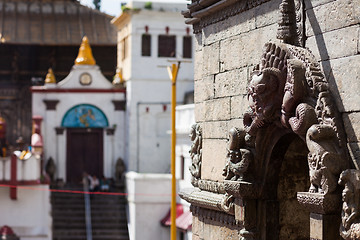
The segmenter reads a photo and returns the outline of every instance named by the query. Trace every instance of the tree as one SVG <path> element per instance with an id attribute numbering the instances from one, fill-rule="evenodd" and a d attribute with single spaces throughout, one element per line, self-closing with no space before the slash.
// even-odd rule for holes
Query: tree
<path id="1" fill-rule="evenodd" d="M 100 10 L 101 4 L 101 0 L 93 0 L 93 2 L 95 9 Z"/>

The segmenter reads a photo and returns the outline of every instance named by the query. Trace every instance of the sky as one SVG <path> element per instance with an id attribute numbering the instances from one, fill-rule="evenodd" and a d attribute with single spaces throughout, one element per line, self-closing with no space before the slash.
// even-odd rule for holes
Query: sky
<path id="1" fill-rule="evenodd" d="M 101 11 L 113 16 L 117 16 L 120 15 L 121 9 L 121 2 L 128 2 L 125 0 L 102 0 L 101 3 Z M 80 2 L 81 4 L 89 6 L 93 8 L 94 7 L 93 2 L 93 0 L 80 0 Z"/>
<path id="2" fill-rule="evenodd" d="M 122 2 L 125 3 L 129 1 L 130 0 L 101 0 L 101 11 L 113 16 L 117 16 L 120 15 L 121 11 L 121 4 Z M 186 0 L 135 0 L 137 1 L 141 1 L 146 2 L 150 1 L 155 2 L 186 2 Z M 80 2 L 81 4 L 89 6 L 93 8 L 94 7 L 93 2 L 93 0 L 80 0 Z"/>

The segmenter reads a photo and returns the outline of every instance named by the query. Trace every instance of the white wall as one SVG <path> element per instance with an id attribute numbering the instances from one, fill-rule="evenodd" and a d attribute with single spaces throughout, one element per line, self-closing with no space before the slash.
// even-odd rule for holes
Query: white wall
<path id="1" fill-rule="evenodd" d="M 168 240 L 170 237 L 170 228 L 161 226 L 160 221 L 167 213 L 169 211 L 171 203 L 171 174 L 141 174 L 134 172 L 128 172 L 126 175 L 126 181 L 128 196 L 128 225 L 130 240 L 154 239 L 159 240 Z"/>
<path id="2" fill-rule="evenodd" d="M 9 194 L 9 188 L 0 187 L 0 226 L 8 225 L 13 229 L 16 235 L 20 237 L 21 240 L 52 240 L 52 233 L 51 228 L 52 224 L 50 199 L 49 186 L 47 185 L 38 185 L 34 186 L 25 186 L 31 189 L 25 189 L 17 188 L 17 200 L 11 200 Z"/>
<path id="3" fill-rule="evenodd" d="M 165 28 L 170 27 L 169 35 L 176 35 L 176 48 L 177 58 L 182 57 L 183 37 L 188 35 L 186 28 L 189 28 L 189 34 L 192 35 L 192 27 L 184 23 L 184 19 L 179 10 L 186 10 L 186 3 L 181 4 L 170 1 L 167 3 L 157 3 L 153 2 L 153 10 L 142 9 L 139 11 L 130 12 L 129 15 L 124 14 L 115 21 L 118 28 L 118 44 L 127 37 L 129 41 L 129 55 L 124 61 L 118 55 L 118 68 L 122 68 L 124 80 L 126 80 L 127 114 L 127 130 L 126 163 L 128 166 L 128 170 L 146 173 L 168 173 L 170 169 L 170 136 L 159 137 L 159 132 L 164 133 L 170 129 L 171 111 L 169 106 L 166 112 L 161 111 L 163 104 L 170 104 L 171 98 L 171 83 L 166 66 L 172 65 L 168 60 L 173 60 L 176 58 L 158 57 L 158 36 L 166 33 Z M 184 99 L 184 94 L 194 90 L 193 75 L 193 63 L 181 63 L 177 80 L 177 102 L 182 103 Z M 146 33 L 145 26 L 148 26 L 148 32 L 151 36 L 151 56 L 141 56 L 141 38 L 142 34 Z M 144 3 L 132 2 L 130 6 L 142 8 Z M 192 51 L 194 56 L 195 41 L 193 37 L 193 46 Z M 118 52 L 122 52 L 122 47 L 120 43 L 118 46 Z M 151 110 L 147 113 L 143 113 L 147 106 Z M 162 7 L 164 11 L 158 11 Z M 143 128 L 147 133 L 142 132 Z M 151 134 L 148 130 L 152 130 Z"/>

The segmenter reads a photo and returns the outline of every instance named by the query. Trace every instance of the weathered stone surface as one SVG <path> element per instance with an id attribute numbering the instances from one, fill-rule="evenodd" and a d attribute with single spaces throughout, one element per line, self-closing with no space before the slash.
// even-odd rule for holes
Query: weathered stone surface
<path id="1" fill-rule="evenodd" d="M 358 50 L 358 32 L 359 26 L 352 26 L 349 27 L 325 33 L 321 35 L 313 36 L 308 38 L 306 42 L 306 46 L 312 51 L 318 61 L 319 60 L 323 61 L 325 60 L 350 56 L 357 54 Z"/>
<path id="2" fill-rule="evenodd" d="M 306 35 L 311 36 L 319 34 L 337 29 L 343 28 L 352 25 L 360 23 L 360 5 L 358 1 L 348 0 L 338 0 L 332 2 L 315 7 L 306 11 Z M 307 2 L 311 4 L 311 1 Z"/>
<path id="3" fill-rule="evenodd" d="M 275 1 L 270 1 L 259 6 L 255 8 L 255 24 L 256 28 L 259 28 L 273 24 L 278 22 L 279 18 L 279 6 L 281 2 L 281 0 L 273 0 Z"/>
<path id="4" fill-rule="evenodd" d="M 220 69 L 219 66 L 220 49 L 220 44 L 219 42 L 215 42 L 215 43 L 203 47 L 203 75 L 209 75 L 218 73 Z"/>
<path id="5" fill-rule="evenodd" d="M 228 122 L 228 127 L 227 132 L 228 132 L 232 129 L 230 128 L 236 127 L 240 129 L 244 129 L 243 123 L 243 119 L 241 118 L 237 119 L 232 119 L 229 121 Z"/>
<path id="6" fill-rule="evenodd" d="M 273 24 L 268 26 L 245 33 L 238 36 L 232 37 L 220 42 L 220 64 L 221 72 L 243 67 L 250 65 L 256 65 L 262 53 L 262 47 L 266 42 L 271 41 L 276 39 L 277 24 Z"/>
<path id="7" fill-rule="evenodd" d="M 360 87 L 360 67 L 360 54 L 355 56 L 348 57 L 322 62 L 323 68 L 326 76 L 329 81 L 330 89 L 333 94 L 335 100 L 339 111 L 344 112 L 360 111 L 359 91 Z"/>
<path id="8" fill-rule="evenodd" d="M 247 81 L 247 68 L 242 68 L 240 69 L 234 69 L 234 70 L 218 74 L 215 77 L 215 85 L 214 83 L 215 91 L 215 97 L 217 98 L 221 97 L 232 96 L 246 93 Z"/>
<path id="9" fill-rule="evenodd" d="M 352 113 L 345 113 L 343 114 L 343 118 L 346 134 L 349 142 L 359 142 L 360 140 L 360 112 L 354 112 Z"/>
<path id="10" fill-rule="evenodd" d="M 202 34 L 200 33 L 196 34 L 195 35 L 195 40 L 196 42 L 195 47 L 195 51 L 201 51 L 203 46 L 202 40 L 203 38 L 202 39 Z"/>
<path id="11" fill-rule="evenodd" d="M 225 165 L 226 156 L 227 152 L 226 150 L 227 144 L 227 140 L 223 139 L 222 140 L 218 139 L 203 139 L 203 157 L 201 173 L 202 179 L 212 180 L 216 181 L 223 180 L 222 170 Z"/>
<path id="12" fill-rule="evenodd" d="M 204 36 L 205 34 L 204 43 L 206 45 L 211 44 L 230 37 L 238 35 L 242 33 L 247 32 L 255 28 L 254 8 L 250 10 L 235 16 L 231 17 L 225 21 L 218 22 L 212 25 L 207 26 L 203 30 Z"/>
<path id="13" fill-rule="evenodd" d="M 309 9 L 316 7 L 320 5 L 321 5 L 331 2 L 336 1 L 334 0 L 305 0 L 305 4 L 304 5 L 306 10 Z"/>
<path id="14" fill-rule="evenodd" d="M 227 98 L 222 98 L 211 100 L 205 102 L 205 110 L 204 108 L 205 114 L 205 120 L 208 121 L 227 120 L 231 119 L 230 118 L 230 97 L 225 97 Z"/>
<path id="15" fill-rule="evenodd" d="M 195 51 L 194 56 L 194 70 L 195 68 L 194 75 L 194 81 L 196 81 L 202 79 L 203 75 L 203 51 Z"/>
<path id="16" fill-rule="evenodd" d="M 204 229 L 204 235 L 203 239 L 205 240 L 226 239 L 240 239 L 239 230 L 239 229 L 227 227 L 228 226 L 223 226 L 216 224 L 211 224 L 213 223 L 209 220 L 207 219 L 205 220 Z"/>
<path id="17" fill-rule="evenodd" d="M 359 169 L 360 165 L 360 144 L 357 142 L 353 142 L 355 143 L 348 143 L 347 146 L 351 157 L 356 168 Z"/>
<path id="18" fill-rule="evenodd" d="M 231 115 L 230 115 L 232 119 L 237 118 L 242 118 L 244 113 L 248 108 L 248 104 L 247 95 L 244 94 L 244 95 L 235 96 L 231 97 L 230 103 L 231 109 Z"/>
<path id="19" fill-rule="evenodd" d="M 210 76 L 203 77 L 203 79 L 195 81 L 194 84 L 194 90 L 195 94 L 194 95 L 194 99 L 195 103 L 197 103 L 202 102 L 206 100 L 213 99 L 214 97 L 214 75 L 210 75 Z"/>
<path id="20" fill-rule="evenodd" d="M 199 220 L 200 219 L 196 216 L 193 216 L 192 228 L 192 232 L 193 236 L 196 235 L 200 238 L 201 237 L 203 236 L 203 222 Z"/>
<path id="21" fill-rule="evenodd" d="M 216 121 L 214 122 L 204 122 L 203 127 L 203 137 L 206 138 L 210 138 L 217 139 L 222 138 L 224 139 L 228 137 L 227 131 L 228 127 L 228 121 Z"/>
<path id="22" fill-rule="evenodd" d="M 195 122 L 203 122 L 205 119 L 205 102 L 203 102 L 195 104 L 194 111 L 195 118 Z"/>

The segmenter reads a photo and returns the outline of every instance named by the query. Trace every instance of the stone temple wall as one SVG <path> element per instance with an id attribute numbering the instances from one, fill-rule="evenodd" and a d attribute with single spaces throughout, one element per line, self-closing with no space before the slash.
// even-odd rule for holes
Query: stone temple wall
<path id="1" fill-rule="evenodd" d="M 254 235 L 244 233 L 247 216 L 253 214 L 249 202 L 247 210 L 244 203 L 240 203 L 241 208 L 240 213 L 235 209 L 235 220 L 227 215 L 216 214 L 222 207 L 217 208 L 215 203 L 200 203 L 205 191 L 209 199 L 218 199 L 226 193 L 221 182 L 225 179 L 222 173 L 227 160 L 229 132 L 232 127 L 244 128 L 243 121 L 243 116 L 249 106 L 247 95 L 247 89 L 251 80 L 251 74 L 256 65 L 260 63 L 264 45 L 269 41 L 277 43 L 281 42 L 277 37 L 280 13 L 279 6 L 282 0 L 273 0 L 221 1 L 223 6 L 215 6 L 214 1 L 203 1 L 202 5 L 195 0 L 191 1 L 188 12 L 184 13 L 187 23 L 193 24 L 196 41 L 194 68 L 195 68 L 195 117 L 196 121 L 202 129 L 202 158 L 200 180 L 204 182 L 201 188 L 197 184 L 194 189 L 183 194 L 192 204 L 193 218 L 193 239 L 261 239 L 293 239 L 284 233 L 285 227 L 281 229 L 282 233 L 275 238 L 271 238 L 269 234 L 262 235 L 258 233 Z M 347 149 L 349 156 L 349 168 L 357 168 L 360 163 L 360 55 L 360 0 L 305 0 L 298 11 L 302 33 L 300 33 L 305 45 L 314 55 L 324 73 L 344 125 Z M 266 232 L 269 230 L 259 229 L 259 213 L 261 203 L 257 202 L 257 226 L 258 232 Z M 329 239 L 322 232 L 317 239 Z M 321 222 L 321 228 L 325 228 L 325 222 Z M 338 225 L 334 228 L 338 234 Z M 280 191 L 279 196 L 286 194 Z M 264 210 L 268 215 L 273 213 Z M 218 205 L 225 202 L 219 200 Z M 305 181 L 301 176 L 299 181 Z M 306 154 L 302 154 L 306 161 Z M 304 239 L 308 239 L 305 232 Z M 312 233 L 314 237 L 318 233 Z"/>

